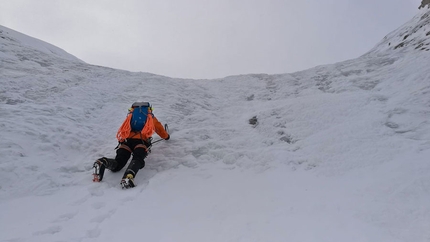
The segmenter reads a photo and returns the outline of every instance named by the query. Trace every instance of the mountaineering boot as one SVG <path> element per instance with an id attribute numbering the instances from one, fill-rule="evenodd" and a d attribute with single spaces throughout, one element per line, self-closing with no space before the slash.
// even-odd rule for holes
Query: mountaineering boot
<path id="1" fill-rule="evenodd" d="M 106 168 L 111 170 L 111 169 L 115 168 L 116 164 L 116 162 L 114 159 L 110 159 L 105 157 L 103 157 L 95 161 L 93 166 L 94 170 L 93 177 L 93 182 L 98 182 L 102 181 L 104 174 L 104 172 Z"/>
<path id="2" fill-rule="evenodd" d="M 135 187 L 134 180 L 133 181 L 134 177 L 133 174 L 130 173 L 128 174 L 121 180 L 120 184 L 123 189 L 127 189 L 130 188 Z"/>

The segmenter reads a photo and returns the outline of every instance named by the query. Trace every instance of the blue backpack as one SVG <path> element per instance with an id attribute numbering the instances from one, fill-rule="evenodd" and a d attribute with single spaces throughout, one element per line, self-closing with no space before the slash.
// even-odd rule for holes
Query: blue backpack
<path id="1" fill-rule="evenodd" d="M 147 120 L 148 113 L 151 108 L 151 106 L 149 102 L 136 102 L 132 104 L 133 112 L 132 110 L 131 126 L 131 130 L 134 131 L 141 131 L 145 125 Z"/>

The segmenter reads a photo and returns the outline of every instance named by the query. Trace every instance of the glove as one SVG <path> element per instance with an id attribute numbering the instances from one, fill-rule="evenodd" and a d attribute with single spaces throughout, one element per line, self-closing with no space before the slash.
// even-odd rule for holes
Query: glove
<path id="1" fill-rule="evenodd" d="M 165 137 L 165 140 L 169 140 L 170 138 L 170 133 L 166 139 Z"/>

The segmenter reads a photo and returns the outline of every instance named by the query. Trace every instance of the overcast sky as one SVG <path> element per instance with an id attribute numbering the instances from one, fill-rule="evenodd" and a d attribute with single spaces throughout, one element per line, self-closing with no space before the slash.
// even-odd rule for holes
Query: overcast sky
<path id="1" fill-rule="evenodd" d="M 289 73 L 324 64 L 328 64 L 357 57 L 368 51 L 387 34 L 409 20 L 417 13 L 421 0 L 238 0 L 41 0 L 0 0 L 0 25 L 7 27 L 58 46 L 87 63 L 133 71 L 142 71 L 174 77 L 191 78 L 218 78 L 230 75 L 256 73 L 266 73 L 270 74 Z"/>

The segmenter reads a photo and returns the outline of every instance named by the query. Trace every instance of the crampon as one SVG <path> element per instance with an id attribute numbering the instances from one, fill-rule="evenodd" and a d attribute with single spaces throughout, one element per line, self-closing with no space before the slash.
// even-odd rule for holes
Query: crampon
<path id="1" fill-rule="evenodd" d="M 93 182 L 100 182 L 102 181 L 105 169 L 105 165 L 99 160 L 98 160 L 94 163 L 93 167 L 94 171 L 93 172 Z"/>
<path id="2" fill-rule="evenodd" d="M 120 184 L 122 188 L 122 189 L 126 189 L 130 188 L 135 187 L 134 181 L 133 180 L 133 176 L 132 174 L 128 174 L 126 177 L 121 180 Z"/>

